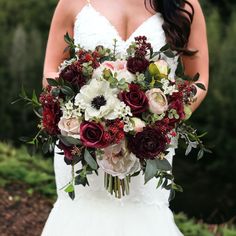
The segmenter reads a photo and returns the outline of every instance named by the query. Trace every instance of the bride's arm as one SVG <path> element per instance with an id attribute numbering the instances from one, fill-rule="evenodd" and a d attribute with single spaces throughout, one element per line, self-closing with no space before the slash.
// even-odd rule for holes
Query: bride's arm
<path id="1" fill-rule="evenodd" d="M 43 76 L 43 86 L 44 88 L 47 84 L 46 78 L 53 78 L 57 77 L 58 73 L 58 67 L 64 59 L 65 59 L 69 56 L 63 52 L 67 44 L 64 41 L 64 36 L 67 32 L 71 35 L 73 35 L 73 12 L 74 12 L 72 0 L 60 0 L 57 6 L 53 16 L 49 33 L 46 51 L 44 63 Z"/>
<path id="2" fill-rule="evenodd" d="M 186 69 L 186 73 L 191 76 L 194 76 L 198 71 L 200 74 L 200 78 L 198 82 L 203 83 L 208 91 L 209 69 L 209 63 L 208 48 L 207 39 L 206 26 L 204 16 L 200 5 L 197 0 L 189 0 L 193 6 L 195 12 L 193 22 L 191 27 L 191 31 L 188 46 L 188 48 L 198 50 L 198 52 L 192 57 L 187 56 L 183 57 L 183 61 Z M 207 91 L 197 88 L 197 94 L 196 96 L 197 100 L 191 106 L 192 111 L 195 111 L 204 99 L 206 95 Z"/>

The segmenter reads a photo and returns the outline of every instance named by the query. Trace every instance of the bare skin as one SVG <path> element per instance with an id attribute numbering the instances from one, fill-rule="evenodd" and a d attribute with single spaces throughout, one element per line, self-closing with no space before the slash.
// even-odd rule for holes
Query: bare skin
<path id="1" fill-rule="evenodd" d="M 66 46 L 64 39 L 64 35 L 67 31 L 72 37 L 75 18 L 76 16 L 87 2 L 86 0 L 60 0 L 57 6 L 53 17 L 49 34 L 44 64 L 43 81 L 43 86 L 47 85 L 46 77 L 56 77 L 57 75 L 58 67 L 62 61 L 68 57 L 68 55 L 62 52 Z M 119 33 L 123 40 L 126 40 L 135 30 L 140 24 L 155 13 L 149 6 L 145 9 L 143 0 L 118 0 L 120 1 L 112 0 L 90 0 L 91 4 L 96 10 L 100 12 L 112 23 Z M 209 63 L 206 30 L 205 20 L 200 6 L 197 0 L 190 0 L 195 10 L 195 14 L 191 30 L 188 47 L 193 49 L 197 49 L 198 53 L 193 57 L 183 57 L 187 75 L 194 76 L 198 71 L 201 76 L 199 82 L 203 83 L 208 90 L 209 70 Z M 197 100 L 191 106 L 192 111 L 195 111 L 204 99 L 207 92 L 200 89 L 199 88 L 196 96 Z"/>

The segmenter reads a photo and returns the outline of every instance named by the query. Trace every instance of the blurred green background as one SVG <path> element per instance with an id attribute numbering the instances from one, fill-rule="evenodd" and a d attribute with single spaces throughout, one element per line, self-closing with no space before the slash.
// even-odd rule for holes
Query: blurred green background
<path id="1" fill-rule="evenodd" d="M 236 2 L 225 0 L 201 0 L 201 4 L 206 17 L 210 55 L 210 84 L 208 96 L 201 106 L 192 117 L 191 123 L 201 131 L 208 131 L 208 136 L 203 140 L 212 148 L 213 154 L 208 155 L 202 160 L 197 162 L 194 153 L 189 157 L 185 157 L 183 152 L 179 151 L 174 161 L 176 179 L 184 188 L 184 193 L 179 193 L 171 204 L 172 209 L 176 212 L 184 212 L 190 217 L 201 219 L 209 223 L 221 223 L 235 220 L 236 214 L 236 138 L 236 81 L 235 77 L 236 73 Z M 0 125 L 0 142 L 10 143 L 15 147 L 23 146 L 19 140 L 20 136 L 34 135 L 36 120 L 31 111 L 24 108 L 21 104 L 11 105 L 12 101 L 17 99 L 22 83 L 28 92 L 36 88 L 36 92 L 40 93 L 43 67 L 43 62 L 50 21 L 57 2 L 56 0 L 0 0 L 0 28 L 1 32 L 0 43 Z M 7 168 L 12 168 L 4 158 L 0 159 L 0 177 L 5 178 L 12 172 L 7 172 Z M 21 160 L 12 165 L 18 170 L 26 167 L 21 165 Z M 56 193 L 51 190 L 51 184 L 49 190 L 42 193 L 51 196 Z M 49 177 L 43 180 L 39 176 L 39 180 L 51 182 L 54 181 Z M 199 35 L 199 45 L 201 42 L 201 35 Z M 40 157 L 33 157 L 40 159 L 40 164 L 42 160 Z M 31 184 L 29 178 L 26 182 Z M 1 148 L 5 150 L 2 143 Z M 48 162 L 48 157 L 44 157 Z M 48 173 L 53 174 L 52 170 Z"/>

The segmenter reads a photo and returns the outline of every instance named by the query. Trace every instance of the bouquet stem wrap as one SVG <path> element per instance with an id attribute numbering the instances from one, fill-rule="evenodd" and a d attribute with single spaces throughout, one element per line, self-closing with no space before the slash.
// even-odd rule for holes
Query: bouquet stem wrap
<path id="1" fill-rule="evenodd" d="M 105 172 L 104 173 L 104 186 L 107 190 L 109 193 L 113 195 L 114 192 L 116 198 L 121 198 L 122 196 L 129 195 L 130 187 L 129 188 L 130 180 L 130 176 L 127 176 L 123 179 L 118 178 L 120 177 L 115 176 L 115 177 Z"/>

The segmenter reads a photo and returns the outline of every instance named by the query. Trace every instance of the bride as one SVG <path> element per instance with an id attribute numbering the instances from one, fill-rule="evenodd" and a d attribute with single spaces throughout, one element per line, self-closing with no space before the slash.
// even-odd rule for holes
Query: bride
<path id="1" fill-rule="evenodd" d="M 75 44 L 79 44 L 86 49 L 93 49 L 99 44 L 109 48 L 113 48 L 113 39 L 117 38 L 117 50 L 121 55 L 125 53 L 128 46 L 133 40 L 135 36 L 145 35 L 156 51 L 160 49 L 167 42 L 176 50 L 181 51 L 187 74 L 193 75 L 199 72 L 201 76 L 200 81 L 208 88 L 208 52 L 205 22 L 200 5 L 197 0 L 186 1 L 182 0 L 94 0 L 60 0 L 54 14 L 49 35 L 45 60 L 43 86 L 47 85 L 46 78 L 56 77 L 59 65 L 68 55 L 63 52 L 65 47 L 64 36 L 66 32 L 74 36 Z M 154 236 L 175 236 L 182 235 L 174 222 L 173 215 L 169 208 L 169 191 L 160 188 L 156 189 L 156 179 L 154 178 L 144 185 L 144 179 L 142 174 L 132 178 L 130 185 L 131 191 L 129 195 L 118 199 L 108 193 L 103 186 L 103 178 L 102 169 L 98 171 L 99 176 L 93 175 L 88 176 L 90 186 L 76 186 L 76 198 L 73 202 L 62 189 L 71 179 L 71 166 L 66 166 L 63 156 L 57 146 L 55 150 L 54 163 L 58 197 L 43 229 L 42 236 L 139 236 L 143 235 Z M 206 94 L 203 90 L 199 90 L 196 95 L 197 99 L 192 105 L 192 112 L 200 105 Z M 171 164 L 177 145 L 177 140 L 172 140 L 172 145 L 166 158 Z M 175 61 L 170 62 L 173 71 L 175 68 Z"/>

